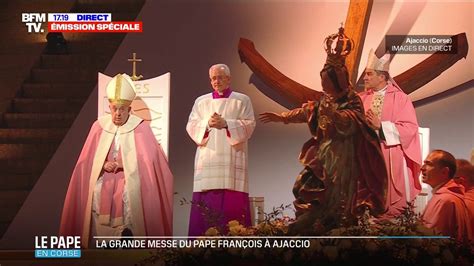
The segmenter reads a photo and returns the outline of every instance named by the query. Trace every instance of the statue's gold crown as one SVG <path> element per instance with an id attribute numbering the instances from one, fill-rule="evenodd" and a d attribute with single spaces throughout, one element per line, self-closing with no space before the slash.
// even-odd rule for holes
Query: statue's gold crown
<path id="1" fill-rule="evenodd" d="M 345 65 L 345 60 L 346 56 L 350 54 L 354 46 L 353 41 L 349 37 L 344 34 L 344 28 L 341 26 L 338 31 L 338 33 L 332 34 L 325 38 L 324 43 L 324 47 L 327 54 L 326 64 L 337 66 Z"/>

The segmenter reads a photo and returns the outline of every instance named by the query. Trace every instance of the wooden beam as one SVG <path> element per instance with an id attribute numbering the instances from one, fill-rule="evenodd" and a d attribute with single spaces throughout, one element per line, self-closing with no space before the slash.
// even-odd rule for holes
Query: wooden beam
<path id="1" fill-rule="evenodd" d="M 320 98 L 322 94 L 321 92 L 313 90 L 293 80 L 283 74 L 270 64 L 255 48 L 253 42 L 247 39 L 241 38 L 238 45 L 238 49 L 241 61 L 247 64 L 248 66 L 265 84 L 284 96 L 292 105 L 284 107 L 291 109 L 298 107 L 309 100 L 316 100 Z"/>
<path id="2" fill-rule="evenodd" d="M 373 3 L 373 0 L 361 0 L 359 1 L 350 1 L 348 12 L 344 26 L 345 30 L 345 34 L 354 41 L 354 48 L 353 50 L 346 59 L 346 66 L 349 72 L 349 77 L 352 84 L 356 84 L 357 79 L 358 75 L 358 70 L 360 62 L 368 25 L 370 15 Z"/>
<path id="3" fill-rule="evenodd" d="M 238 47 L 238 51 L 242 62 L 246 63 L 256 76 L 260 78 L 265 84 L 285 97 L 291 103 L 286 105 L 279 103 L 289 109 L 297 107 L 309 100 L 317 100 L 321 97 L 322 93 L 307 87 L 287 77 L 270 64 L 256 49 L 252 41 L 241 38 Z M 457 43 L 458 52 L 455 54 L 443 54 L 439 52 L 434 54 L 417 65 L 394 78 L 403 90 L 408 94 L 423 86 L 435 78 L 462 58 L 467 56 L 468 50 L 468 44 L 465 32 L 452 37 Z M 346 59 L 346 64 L 350 74 L 351 82 L 355 84 L 363 46 L 364 42 L 373 0 L 354 1 L 354 0 L 350 2 L 349 11 L 346 19 L 345 32 L 354 42 L 354 50 Z"/>

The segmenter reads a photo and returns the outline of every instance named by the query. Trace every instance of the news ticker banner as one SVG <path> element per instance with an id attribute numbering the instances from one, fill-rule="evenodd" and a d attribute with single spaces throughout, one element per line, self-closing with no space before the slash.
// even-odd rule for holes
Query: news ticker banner
<path id="1" fill-rule="evenodd" d="M 382 240 L 387 239 L 449 239 L 449 236 L 439 236 L 434 236 L 222 236 L 190 237 L 186 236 L 180 237 L 157 237 L 153 236 L 143 237 L 99 237 L 97 236 L 93 237 L 93 244 L 92 248 L 99 249 L 168 249 L 195 248 L 226 249 L 230 248 L 251 249 L 257 248 L 284 249 L 309 249 L 314 242 L 311 240 L 320 239 L 378 239 Z M 35 258 L 81 258 L 81 241 L 79 236 L 35 236 Z"/>
<path id="2" fill-rule="evenodd" d="M 45 33 L 45 25 L 47 25 L 48 32 L 84 32 L 107 33 L 122 33 L 143 32 L 143 25 L 141 21 L 112 21 L 112 13 L 22 13 L 21 23 L 24 23 L 27 29 L 28 33 Z"/>

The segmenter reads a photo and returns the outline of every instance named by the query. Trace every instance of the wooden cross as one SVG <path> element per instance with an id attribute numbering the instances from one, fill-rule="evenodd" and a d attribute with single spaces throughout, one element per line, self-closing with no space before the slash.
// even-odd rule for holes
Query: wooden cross
<path id="1" fill-rule="evenodd" d="M 132 62 L 132 74 L 131 78 L 134 82 L 135 81 L 139 80 L 144 77 L 141 75 L 137 76 L 136 73 L 136 63 L 138 62 L 142 62 L 142 59 L 137 59 L 136 57 L 136 53 L 132 53 L 133 57 L 132 59 L 128 59 L 129 62 Z"/>
<path id="2" fill-rule="evenodd" d="M 275 96 L 267 95 L 274 100 L 289 109 L 293 109 L 310 100 L 317 100 L 321 97 L 322 93 L 307 87 L 287 77 L 270 64 L 255 48 L 253 42 L 247 39 L 241 38 L 239 42 L 238 49 L 241 61 L 245 62 L 254 73 L 268 86 L 282 95 L 288 100 L 287 105 L 278 101 Z M 423 61 L 394 78 L 407 95 L 431 81 L 462 58 L 467 56 L 468 48 L 467 38 L 465 32 L 451 37 L 457 44 L 458 51 L 457 54 L 443 54 L 440 52 L 435 53 Z M 359 66 L 373 0 L 351 0 L 345 24 L 345 32 L 354 42 L 354 48 L 350 55 L 346 58 L 346 63 L 352 84 L 356 84 Z"/>

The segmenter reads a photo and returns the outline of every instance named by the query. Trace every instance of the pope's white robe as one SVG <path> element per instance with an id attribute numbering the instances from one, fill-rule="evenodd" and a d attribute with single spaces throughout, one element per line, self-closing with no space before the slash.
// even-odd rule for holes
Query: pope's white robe
<path id="1" fill-rule="evenodd" d="M 187 132 L 197 145 L 195 160 L 194 183 L 194 192 L 200 192 L 213 189 L 226 189 L 244 192 L 248 193 L 248 171 L 247 142 L 254 130 L 255 126 L 255 120 L 252 105 L 249 97 L 243 94 L 239 93 L 233 91 L 228 98 L 213 99 L 211 92 L 196 99 L 186 127 Z M 218 113 L 227 121 L 228 129 L 222 129 L 208 128 L 208 121 L 214 113 Z"/>

